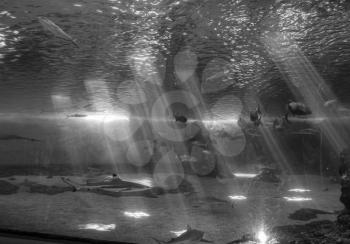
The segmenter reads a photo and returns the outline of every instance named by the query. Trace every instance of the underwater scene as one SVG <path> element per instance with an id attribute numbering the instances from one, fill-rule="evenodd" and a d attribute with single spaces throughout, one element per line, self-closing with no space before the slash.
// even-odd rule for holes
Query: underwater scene
<path id="1" fill-rule="evenodd" d="M 350 244 L 350 0 L 53 0 L 0 0 L 0 243 L 123 243 L 314 244 Z"/>

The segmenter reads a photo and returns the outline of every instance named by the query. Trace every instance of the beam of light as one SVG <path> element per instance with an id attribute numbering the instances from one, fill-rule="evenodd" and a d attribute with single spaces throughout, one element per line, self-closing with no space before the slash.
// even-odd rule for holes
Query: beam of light
<path id="1" fill-rule="evenodd" d="M 147 217 L 151 216 L 149 214 L 141 211 L 132 212 L 126 211 L 124 213 L 125 216 L 138 219 Z"/>
<path id="2" fill-rule="evenodd" d="M 295 201 L 299 202 L 304 201 L 311 201 L 312 199 L 313 198 L 305 197 L 283 197 L 285 200 L 290 201 Z"/>
<path id="3" fill-rule="evenodd" d="M 187 231 L 186 228 L 185 230 L 175 231 L 169 231 L 172 233 L 177 237 L 181 235 Z"/>
<path id="4" fill-rule="evenodd" d="M 335 95 L 313 65 L 303 53 L 298 46 L 289 36 L 278 33 L 266 35 L 263 38 L 263 42 L 279 70 L 287 82 L 287 84 L 296 97 L 302 97 L 306 104 L 312 111 L 312 117 L 320 117 L 322 118 L 336 115 L 334 111 L 327 111 L 324 105 L 327 101 L 336 97 Z M 339 151 L 346 146 L 344 139 L 342 135 L 346 135 L 344 128 L 335 128 L 330 122 L 326 120 L 320 126 L 327 139 L 331 142 L 331 146 L 337 151 Z"/>
<path id="5" fill-rule="evenodd" d="M 246 200 L 247 198 L 247 197 L 240 195 L 232 195 L 234 196 L 229 196 L 230 199 L 235 200 Z"/>
<path id="6" fill-rule="evenodd" d="M 82 117 L 86 120 L 100 122 L 109 122 L 124 121 L 128 121 L 130 120 L 128 116 L 126 115 L 118 114 L 114 114 L 110 113 L 112 114 L 99 114 L 93 115 L 93 114 L 86 116 L 88 117 Z"/>
<path id="7" fill-rule="evenodd" d="M 296 188 L 292 188 L 294 189 L 290 189 L 287 191 L 292 192 L 302 193 L 307 192 L 311 192 L 311 190 L 310 189 Z"/>
<path id="8" fill-rule="evenodd" d="M 257 174 L 249 173 L 234 173 L 234 177 L 235 176 L 239 178 L 253 178 L 257 176 Z"/>
<path id="9" fill-rule="evenodd" d="M 90 223 L 88 224 L 83 224 L 78 226 L 79 229 L 85 230 L 89 230 L 106 231 L 111 231 L 115 229 L 116 225 L 114 224 L 107 224 L 109 225 L 103 224 L 94 223 Z"/>
<path id="10" fill-rule="evenodd" d="M 148 43 L 146 49 L 142 44 L 145 40 L 139 40 L 140 47 L 134 49 L 129 56 L 129 61 L 130 65 L 133 69 L 135 76 L 140 78 L 155 85 L 161 85 L 163 82 L 165 74 L 165 60 L 163 56 L 159 53 L 155 55 L 156 51 L 149 47 Z"/>
<path id="11" fill-rule="evenodd" d="M 55 110 L 61 110 L 68 109 L 72 106 L 72 102 L 70 97 L 65 95 L 59 94 L 54 94 L 52 95 L 51 96 L 51 100 Z"/>
<path id="12" fill-rule="evenodd" d="M 148 187 L 153 187 L 154 184 L 153 183 L 151 179 L 145 178 L 143 179 L 136 179 L 131 181 Z"/>
<path id="13" fill-rule="evenodd" d="M 266 129 L 262 127 L 260 131 L 263 136 L 265 143 L 270 151 L 272 156 L 276 162 L 278 162 L 281 169 L 285 172 L 292 172 L 292 171 L 287 158 L 284 154 L 282 148 L 283 143 L 282 145 L 275 137 L 271 131 Z"/>
<path id="14" fill-rule="evenodd" d="M 92 102 L 92 104 L 95 109 L 99 111 L 104 110 L 109 111 L 113 111 L 113 100 L 110 93 L 110 90 L 106 82 L 103 78 L 90 78 L 86 80 L 83 82 Z"/>

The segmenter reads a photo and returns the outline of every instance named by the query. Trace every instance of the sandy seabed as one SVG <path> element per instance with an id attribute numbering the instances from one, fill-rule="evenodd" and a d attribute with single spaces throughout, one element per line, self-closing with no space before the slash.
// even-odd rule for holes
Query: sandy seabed
<path id="1" fill-rule="evenodd" d="M 288 215 L 301 208 L 313 208 L 328 211 L 342 210 L 343 206 L 339 201 L 340 191 L 339 185 L 331 183 L 328 179 L 309 175 L 296 175 L 284 177 L 283 183 L 279 184 L 260 182 L 255 182 L 250 179 L 236 178 L 218 182 L 216 178 L 188 176 L 187 180 L 193 185 L 194 193 L 176 193 L 160 195 L 156 198 L 134 197 L 115 197 L 102 195 L 90 192 L 80 192 L 66 191 L 54 194 L 31 193 L 25 182 L 32 182 L 49 186 L 68 187 L 57 175 L 51 178 L 44 176 L 15 176 L 0 179 L 19 186 L 17 193 L 4 195 L 0 195 L 0 228 L 4 228 L 98 239 L 139 243 L 153 243 L 151 237 L 163 240 L 167 240 L 175 236 L 174 232 L 184 230 L 189 223 L 190 227 L 205 231 L 205 238 L 221 244 L 240 238 L 244 233 L 256 233 L 263 227 L 267 233 L 275 226 L 293 224 L 303 224 L 308 222 L 291 220 Z M 337 219 L 335 214 L 319 215 L 317 220 L 325 219 L 332 220 Z M 307 201 L 288 201 L 283 197 L 300 197 L 308 199 Z M 294 188 L 303 188 L 311 191 L 301 193 L 287 191 Z M 86 178 L 81 176 L 69 177 L 77 182 L 84 183 Z M 140 179 L 139 175 L 124 175 L 124 179 Z M 228 196 L 246 196 L 246 200 L 233 200 Z"/>

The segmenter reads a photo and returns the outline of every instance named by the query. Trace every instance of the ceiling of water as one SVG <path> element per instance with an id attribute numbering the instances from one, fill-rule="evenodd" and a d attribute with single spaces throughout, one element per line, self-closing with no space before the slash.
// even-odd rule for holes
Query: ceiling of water
<path id="1" fill-rule="evenodd" d="M 110 107 L 119 106 L 118 88 L 122 82 L 136 79 L 138 70 L 145 76 L 152 72 L 147 65 L 145 56 L 154 58 L 161 76 L 165 87 L 172 88 L 177 81 L 173 71 L 176 64 L 176 54 L 185 48 L 189 48 L 198 61 L 196 71 L 200 82 L 210 79 L 209 89 L 214 97 L 234 90 L 243 100 L 250 94 L 257 95 L 263 104 L 268 104 L 267 109 L 274 110 L 289 98 L 298 97 L 293 91 L 294 87 L 300 88 L 291 77 L 296 76 L 296 81 L 301 82 L 307 75 L 298 77 L 298 71 L 313 70 L 319 79 L 323 79 L 319 86 L 320 90 L 328 90 L 322 94 L 335 94 L 343 103 L 349 103 L 350 84 L 348 80 L 350 59 L 350 0 L 333 1 L 317 0 L 312 1 L 276 0 L 182 0 L 176 1 L 162 0 L 1 0 L 0 8 L 0 112 L 33 112 L 52 111 L 57 103 L 61 105 L 66 103 L 71 111 L 88 109 L 91 98 L 89 94 L 94 93 L 102 108 L 106 109 L 106 102 Z M 47 17 L 77 41 L 79 48 L 66 41 L 55 37 L 50 33 L 44 30 L 39 22 L 37 17 Z M 295 66 L 300 64 L 312 66 L 304 70 Z M 122 94 L 128 94 L 128 89 L 124 89 Z M 323 97 L 327 100 L 334 97 Z"/>

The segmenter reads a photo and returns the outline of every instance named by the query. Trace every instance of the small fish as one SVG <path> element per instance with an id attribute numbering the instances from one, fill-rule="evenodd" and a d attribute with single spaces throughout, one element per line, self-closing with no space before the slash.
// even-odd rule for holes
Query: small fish
<path id="1" fill-rule="evenodd" d="M 38 17 L 38 20 L 45 30 L 49 31 L 50 32 L 57 37 L 63 39 L 72 43 L 77 47 L 79 47 L 78 43 L 69 35 L 65 32 L 58 26 L 53 22 L 47 18 L 43 17 Z"/>
<path id="2" fill-rule="evenodd" d="M 212 241 L 207 240 L 203 238 L 203 237 L 205 233 L 202 231 L 196 229 L 192 229 L 188 224 L 187 226 L 187 230 L 183 233 L 177 237 L 173 238 L 168 241 L 163 241 L 152 238 L 156 243 L 161 244 L 174 243 L 189 242 L 194 241 L 201 242 L 212 243 Z"/>
<path id="3" fill-rule="evenodd" d="M 32 138 L 24 137 L 16 135 L 2 135 L 4 136 L 0 136 L 0 140 L 24 140 L 36 142 L 41 142 L 41 140 Z"/>
<path id="4" fill-rule="evenodd" d="M 273 124 L 273 129 L 279 131 L 280 131 L 284 130 L 286 126 L 285 121 L 286 120 L 282 117 L 283 118 L 278 118 L 274 119 Z"/>
<path id="5" fill-rule="evenodd" d="M 233 202 L 232 202 L 228 200 L 221 199 L 213 196 L 207 196 L 202 199 L 204 203 L 215 204 L 229 204 L 233 209 L 234 207 L 234 206 Z"/>
<path id="6" fill-rule="evenodd" d="M 338 99 L 331 99 L 333 100 L 329 100 L 324 103 L 324 107 L 331 109 L 336 109 L 339 105 L 338 101 L 336 100 Z"/>
<path id="7" fill-rule="evenodd" d="M 290 121 L 288 120 L 288 116 L 290 112 L 293 116 L 300 115 L 308 115 L 312 114 L 312 112 L 310 108 L 308 107 L 303 103 L 299 102 L 295 102 L 290 100 L 288 104 L 287 105 L 287 111 L 285 115 L 285 117 L 286 121 L 290 123 Z"/>
<path id="8" fill-rule="evenodd" d="M 187 118 L 184 116 L 183 115 L 179 115 L 175 114 L 174 117 L 176 122 L 186 123 L 187 122 Z"/>
<path id="9" fill-rule="evenodd" d="M 225 71 L 221 71 L 214 74 L 207 78 L 207 80 L 210 80 L 220 78 L 228 74 L 229 72 L 229 70 L 223 70 Z"/>
<path id="10" fill-rule="evenodd" d="M 255 123 L 254 124 L 254 125 L 259 126 L 261 123 L 262 114 L 260 108 L 260 106 L 258 105 L 255 111 L 251 111 L 250 114 L 250 118 L 251 122 Z"/>
<path id="11" fill-rule="evenodd" d="M 79 118 L 83 117 L 87 117 L 87 115 L 83 114 L 70 114 L 72 115 L 67 115 L 66 118 L 70 118 L 75 117 L 73 118 L 78 118 L 81 117 Z"/>

